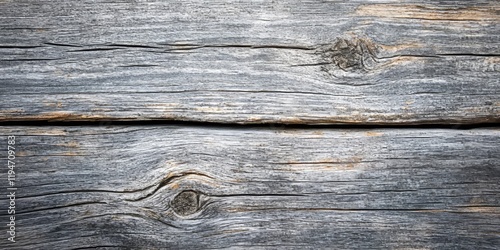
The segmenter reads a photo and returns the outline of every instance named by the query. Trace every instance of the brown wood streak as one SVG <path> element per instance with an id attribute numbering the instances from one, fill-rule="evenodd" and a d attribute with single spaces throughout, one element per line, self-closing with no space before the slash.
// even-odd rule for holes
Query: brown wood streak
<path id="1" fill-rule="evenodd" d="M 285 249 L 407 248 L 412 249 L 438 249 L 467 248 L 494 249 L 500 241 L 500 178 L 499 157 L 500 133 L 498 129 L 453 130 L 439 129 L 282 129 L 161 126 L 56 127 L 4 127 L 0 128 L 0 144 L 6 143 L 6 135 L 15 134 L 19 145 L 16 207 L 18 235 L 15 245 L 2 241 L 2 249 L 74 249 L 104 246 L 149 249 L 235 248 L 243 246 L 266 247 Z M 8 215 L 2 210 L 0 220 L 6 220 Z M 5 205 L 6 197 L 1 196 L 0 203 Z M 0 181 L 0 188 L 5 190 L 5 183 Z"/>
<path id="2" fill-rule="evenodd" d="M 426 4 L 420 5 L 411 5 L 407 4 L 403 5 L 391 4 L 368 4 L 366 5 L 362 5 L 356 9 L 356 14 L 364 16 L 375 16 L 385 18 L 419 19 L 441 21 L 473 21 L 496 22 L 500 21 L 500 16 L 498 13 L 500 7 L 496 4 L 490 6 L 478 7 L 444 7 Z"/>

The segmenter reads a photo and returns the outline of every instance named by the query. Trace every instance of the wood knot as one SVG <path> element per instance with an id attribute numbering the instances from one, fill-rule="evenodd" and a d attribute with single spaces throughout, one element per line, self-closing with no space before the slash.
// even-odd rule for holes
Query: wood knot
<path id="1" fill-rule="evenodd" d="M 198 211 L 199 207 L 199 195 L 197 192 L 193 191 L 184 191 L 180 193 L 171 201 L 171 206 L 174 212 L 179 215 L 182 216 L 187 216 L 193 214 Z"/>
<path id="2" fill-rule="evenodd" d="M 342 38 L 338 38 L 333 44 L 325 46 L 322 50 L 323 60 L 327 63 L 324 67 L 323 70 L 335 76 L 335 72 L 338 71 L 360 73 L 366 72 L 376 64 L 376 54 L 378 50 L 377 46 L 370 40 L 366 38 L 352 38 L 348 39 Z"/>

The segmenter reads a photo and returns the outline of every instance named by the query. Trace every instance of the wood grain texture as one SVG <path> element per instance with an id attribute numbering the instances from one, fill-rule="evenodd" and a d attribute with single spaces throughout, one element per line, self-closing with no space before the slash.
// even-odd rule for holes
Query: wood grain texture
<path id="1" fill-rule="evenodd" d="M 5 145 L 7 135 L 17 135 L 17 243 L 11 244 L 1 241 L 2 249 L 84 249 L 96 247 L 103 249 L 125 248 L 138 249 L 412 249 L 496 249 L 500 244 L 500 129 L 448 130 L 435 129 L 363 130 L 232 128 L 216 128 L 165 126 L 107 127 L 0 127 L 0 144 Z M 6 221 L 6 195 L 0 195 L 1 221 Z M 5 191 L 6 183 L 2 180 L 0 189 Z"/>
<path id="2" fill-rule="evenodd" d="M 0 0 L 0 74 L 1 92 L 0 121 L 41 120 L 171 120 L 240 123 L 364 124 L 489 123 L 500 122 L 500 25 L 500 2 L 483 0 L 467 1 L 239 1 L 162 1 L 156 0 L 118 1 Z"/>

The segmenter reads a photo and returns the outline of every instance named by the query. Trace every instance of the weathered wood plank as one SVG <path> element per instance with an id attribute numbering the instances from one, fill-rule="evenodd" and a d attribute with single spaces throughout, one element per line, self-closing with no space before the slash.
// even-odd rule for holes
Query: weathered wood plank
<path id="1" fill-rule="evenodd" d="M 16 244 L 1 239 L 2 249 L 84 249 L 94 247 L 118 247 L 136 249 L 198 249 L 202 248 L 307 249 L 496 249 L 500 244 L 500 129 L 448 130 L 433 129 L 367 130 L 228 128 L 161 126 L 114 127 L 0 127 L 0 145 L 7 145 L 7 135 L 16 135 Z M 6 194 L 0 196 L 1 223 L 8 222 Z M 4 194 L 7 183 L 3 179 L 0 188 Z M 5 163 L 6 152 L 2 151 L 2 167 Z"/>
<path id="2" fill-rule="evenodd" d="M 498 1 L 327 1 L 149 1 L 41 1 L 0 1 L 0 81 L 2 85 L 0 121 L 31 120 L 125 120 L 150 119 L 244 123 L 303 123 L 314 124 L 363 123 L 368 124 L 483 123 L 500 121 L 500 42 L 500 5 Z"/>

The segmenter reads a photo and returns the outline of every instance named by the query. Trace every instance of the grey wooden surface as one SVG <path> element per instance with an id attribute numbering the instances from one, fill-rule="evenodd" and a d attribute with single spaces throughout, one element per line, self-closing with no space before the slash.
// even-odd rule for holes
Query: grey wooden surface
<path id="1" fill-rule="evenodd" d="M 299 1 L 107 0 L 64 1 L 60 0 L 0 0 L 0 148 L 7 147 L 7 136 L 16 135 L 16 244 L 0 238 L 0 249 L 444 249 L 497 249 L 500 244 L 500 130 L 496 127 L 500 122 L 500 1 L 421 1 L 411 0 Z M 2 176 L 0 203 L 0 223 L 9 223 L 7 183 Z M 281 124 L 359 124 L 367 127 L 349 130 L 347 126 L 280 128 Z M 175 125 L 144 125 L 151 120 L 225 123 L 230 125 L 187 123 Z M 35 125 L 37 121 L 66 121 L 68 126 L 11 126 L 1 122 Z M 465 130 L 437 128 L 444 124 L 481 124 L 481 128 Z M 102 123 L 70 123 L 80 121 L 118 121 L 141 121 L 130 126 Z M 235 124 L 270 123 L 269 127 L 231 126 Z M 5 166 L 8 150 L 1 150 L 0 165 Z M 410 127 L 415 124 L 429 124 L 435 128 Z M 373 129 L 373 125 L 403 125 Z"/>
<path id="2" fill-rule="evenodd" d="M 66 121 L 125 120 L 146 120 L 151 119 L 234 123 L 393 124 L 496 123 L 500 121 L 500 41 L 500 5 L 498 1 L 294 1 L 158 1 L 122 1 L 2 0 L 0 4 L 0 74 L 1 92 L 0 121 L 62 120 Z"/>
<path id="3" fill-rule="evenodd" d="M 497 249 L 500 244 L 500 130 L 496 128 L 465 130 L 425 129 L 287 129 L 178 126 L 112 126 L 108 127 L 0 127 L 0 144 L 6 145 L 6 135 L 16 135 L 18 188 L 16 197 L 18 230 L 17 243 L 11 244 L 1 241 L 2 249 L 84 249 L 96 247 L 103 249 L 277 249 Z M 2 194 L 0 201 L 2 224 L 8 218 L 3 210 L 7 203 L 6 196 Z M 1 181 L 0 188 L 4 191 L 6 183 Z"/>

